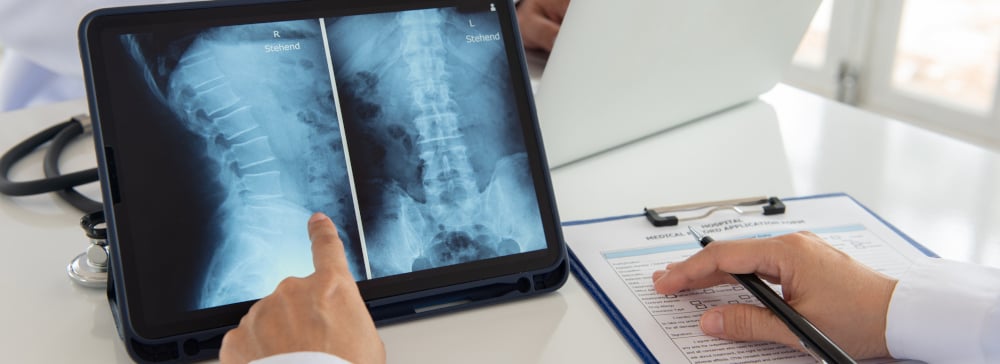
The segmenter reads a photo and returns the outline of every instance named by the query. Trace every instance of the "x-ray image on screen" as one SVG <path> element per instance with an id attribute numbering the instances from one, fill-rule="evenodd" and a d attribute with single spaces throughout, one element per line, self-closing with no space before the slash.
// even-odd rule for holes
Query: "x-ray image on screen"
<path id="1" fill-rule="evenodd" d="M 172 112 L 173 125 L 203 138 L 203 149 L 168 151 L 184 158 L 191 168 L 216 177 L 204 183 L 197 196 L 213 196 L 220 201 L 215 207 L 214 234 L 187 242 L 184 249 L 205 254 L 205 267 L 190 267 L 203 273 L 203 279 L 191 296 L 190 309 L 199 309 L 260 298 L 272 292 L 280 280 L 288 276 L 304 276 L 312 273 L 313 267 L 306 223 L 312 211 L 326 212 L 338 226 L 356 280 L 367 278 L 343 146 L 319 19 L 196 29 L 172 37 L 132 35 L 121 38 L 147 83 L 145 91 Z"/>
<path id="2" fill-rule="evenodd" d="M 515 104 L 497 14 L 486 9 L 472 14 L 448 8 L 326 18 L 327 32 L 356 187 L 371 274 L 374 278 L 542 249 L 546 244 Z"/>

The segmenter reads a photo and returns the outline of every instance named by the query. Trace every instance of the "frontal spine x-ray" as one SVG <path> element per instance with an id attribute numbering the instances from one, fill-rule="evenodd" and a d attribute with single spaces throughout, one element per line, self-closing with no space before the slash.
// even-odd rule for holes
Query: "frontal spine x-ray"
<path id="1" fill-rule="evenodd" d="M 454 9 L 427 9 L 388 14 L 373 14 L 327 19 L 327 29 L 360 205 L 364 234 L 373 278 L 543 249 L 546 245 L 526 152 L 509 79 L 509 72 L 495 12 L 462 13 Z"/>

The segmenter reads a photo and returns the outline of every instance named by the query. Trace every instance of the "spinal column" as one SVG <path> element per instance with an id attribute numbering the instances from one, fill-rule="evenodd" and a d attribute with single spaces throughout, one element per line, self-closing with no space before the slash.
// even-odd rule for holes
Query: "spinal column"
<path id="1" fill-rule="evenodd" d="M 399 193 L 397 198 L 401 220 L 395 228 L 403 230 L 402 234 L 410 244 L 409 250 L 415 252 L 410 269 L 419 270 L 467 262 L 521 251 L 517 241 L 498 234 L 497 225 L 483 211 L 488 201 L 477 185 L 477 174 L 469 160 L 469 142 L 461 128 L 473 124 L 459 118 L 467 117 L 454 98 L 451 85 L 462 80 L 452 79 L 448 63 L 449 48 L 441 34 L 449 34 L 444 14 L 436 10 L 401 12 L 397 19 L 400 25 L 399 33 L 404 35 L 401 44 L 402 65 L 406 78 L 405 88 L 410 92 L 410 112 L 402 115 L 412 115 L 412 123 L 416 136 L 415 150 L 420 158 L 420 178 L 424 199 L 419 201 L 404 193 Z M 477 151 L 484 152 L 493 146 L 474 145 Z M 493 190 L 493 180 L 487 184 L 487 190 Z"/>
<path id="2" fill-rule="evenodd" d="M 398 14 L 405 39 L 403 43 L 403 58 L 408 70 L 407 76 L 412 92 L 412 108 L 416 116 L 414 122 L 418 137 L 416 143 L 423 168 L 421 178 L 433 221 L 447 221 L 455 225 L 468 225 L 475 209 L 475 198 L 478 193 L 474 174 L 467 155 L 467 150 L 458 121 L 458 107 L 451 94 L 449 75 L 445 66 L 446 51 L 441 37 L 443 18 L 440 13 L 429 11 L 412 11 Z"/>
<path id="3" fill-rule="evenodd" d="M 309 212 L 302 207 L 287 201 L 282 182 L 284 172 L 270 143 L 270 137 L 255 118 L 251 107 L 234 91 L 229 79 L 221 70 L 217 60 L 210 48 L 187 53 L 180 60 L 177 70 L 171 78 L 169 98 L 179 113 L 186 116 L 187 126 L 209 141 L 207 157 L 214 158 L 221 167 L 218 177 L 227 197 L 219 210 L 224 237 L 209 266 L 204 288 L 198 307 L 208 307 L 258 298 L 276 283 L 273 275 L 280 272 L 282 263 L 289 264 L 293 262 L 269 261 L 275 251 L 275 245 L 285 245 L 301 238 L 282 235 L 284 222 L 290 218 L 305 222 Z"/>
<path id="4" fill-rule="evenodd" d="M 166 101 L 186 127 L 207 142 L 203 159 L 218 167 L 215 195 L 225 196 L 213 224 L 219 224 L 221 239 L 212 247 L 201 294 L 194 305 L 199 308 L 256 299 L 270 293 L 281 279 L 290 275 L 303 276 L 312 272 L 309 240 L 304 225 L 312 211 L 325 211 L 336 219 L 356 279 L 365 279 L 357 247 L 355 214 L 348 184 L 342 143 L 333 103 L 320 30 L 316 21 L 293 22 L 213 28 L 201 33 L 184 50 L 167 82 Z M 294 51 L 268 52 L 265 44 L 296 44 Z"/>

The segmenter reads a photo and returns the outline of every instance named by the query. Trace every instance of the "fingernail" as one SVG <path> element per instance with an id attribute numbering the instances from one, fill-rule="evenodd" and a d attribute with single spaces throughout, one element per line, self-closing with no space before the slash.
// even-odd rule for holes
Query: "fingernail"
<path id="1" fill-rule="evenodd" d="M 309 221 L 310 224 L 324 219 L 326 218 L 326 215 L 320 212 L 315 212 L 311 217 Z"/>
<path id="2" fill-rule="evenodd" d="M 723 316 L 720 312 L 716 311 L 707 311 L 703 316 L 701 320 L 701 327 L 704 333 L 713 336 L 720 336 L 724 333 L 723 322 Z"/>

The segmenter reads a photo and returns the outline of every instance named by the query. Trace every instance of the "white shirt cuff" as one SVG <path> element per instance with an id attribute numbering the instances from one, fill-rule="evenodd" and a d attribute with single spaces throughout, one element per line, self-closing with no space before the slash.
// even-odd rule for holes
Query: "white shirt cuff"
<path id="1" fill-rule="evenodd" d="M 888 309 L 886 332 L 886 342 L 891 355 L 896 358 L 914 359 L 934 363 L 984 363 L 998 358 L 989 356 L 998 353 L 996 337 L 1000 328 L 992 327 L 1000 318 L 996 317 L 1000 300 L 1000 270 L 972 264 L 928 258 L 900 276 Z"/>
<path id="2" fill-rule="evenodd" d="M 251 364 L 349 364 L 349 362 L 329 353 L 317 352 L 295 352 L 293 353 L 287 353 L 279 354 L 251 361 Z"/>

